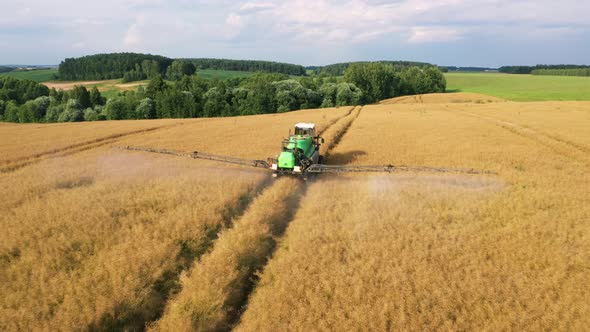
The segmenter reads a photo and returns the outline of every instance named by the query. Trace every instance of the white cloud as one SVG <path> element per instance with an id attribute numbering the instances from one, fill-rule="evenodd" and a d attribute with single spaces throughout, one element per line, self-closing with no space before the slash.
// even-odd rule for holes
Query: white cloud
<path id="1" fill-rule="evenodd" d="M 137 51 L 150 52 L 173 56 L 210 56 L 270 58 L 276 53 L 299 58 L 298 62 L 308 63 L 308 58 L 340 54 L 353 50 L 358 53 L 366 49 L 377 49 L 383 45 L 389 45 L 396 50 L 420 47 L 431 44 L 443 47 L 445 42 L 456 41 L 498 40 L 505 44 L 513 40 L 515 46 L 523 41 L 566 40 L 577 38 L 577 47 L 587 49 L 590 30 L 590 21 L 583 13 L 590 12 L 590 1 L 564 0 L 557 2 L 550 0 L 416 0 L 248 0 L 242 1 L 214 0 L 104 0 L 91 2 L 66 0 L 22 0 L 3 3 L 3 12 L 17 13 L 0 17 L 0 39 L 23 42 L 11 44 L 11 53 L 29 52 L 30 46 L 43 41 L 47 46 L 63 50 L 64 56 L 76 56 L 81 53 L 121 51 L 130 48 Z M 589 57 L 588 51 L 579 51 Z"/>
<path id="2" fill-rule="evenodd" d="M 409 42 L 414 43 L 422 43 L 443 42 L 454 41 L 460 39 L 460 33 L 455 29 L 443 27 L 414 27 L 408 40 Z"/>
<path id="3" fill-rule="evenodd" d="M 232 38 L 240 34 L 240 33 L 245 25 L 244 19 L 241 16 L 234 13 L 230 13 L 226 19 L 226 25 L 224 28 L 224 36 L 227 38 Z"/>
<path id="4" fill-rule="evenodd" d="M 275 7 L 275 5 L 271 3 L 248 2 L 247 2 L 240 6 L 240 11 L 255 11 L 266 10 L 271 9 Z"/>
<path id="5" fill-rule="evenodd" d="M 137 23 L 133 23 L 126 32 L 123 41 L 123 43 L 126 47 L 133 48 L 139 47 L 142 41 L 142 37 L 141 39 L 139 28 Z"/>

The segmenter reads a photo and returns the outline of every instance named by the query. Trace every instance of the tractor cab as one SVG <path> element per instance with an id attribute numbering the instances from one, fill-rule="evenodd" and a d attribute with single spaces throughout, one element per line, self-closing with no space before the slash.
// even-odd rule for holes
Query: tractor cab
<path id="1" fill-rule="evenodd" d="M 295 135 L 303 136 L 307 136 L 314 137 L 315 128 L 315 124 L 311 123 L 297 123 L 295 126 Z"/>

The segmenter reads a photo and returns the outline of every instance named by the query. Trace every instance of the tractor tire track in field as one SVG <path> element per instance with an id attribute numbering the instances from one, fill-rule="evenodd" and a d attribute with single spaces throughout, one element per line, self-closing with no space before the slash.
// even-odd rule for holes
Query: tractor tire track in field
<path id="1" fill-rule="evenodd" d="M 329 156 L 330 151 L 335 148 L 360 114 L 362 106 L 352 107 L 349 113 L 328 126 L 322 131 L 322 135 L 331 139 L 324 154 L 325 156 Z M 255 269 L 250 277 L 251 282 L 244 294 L 243 300 L 238 303 L 239 307 L 233 309 L 234 315 L 230 318 L 228 328 L 230 328 L 238 324 L 242 314 L 246 309 L 250 295 L 255 289 L 258 279 L 256 272 L 262 271 L 264 267 L 273 254 L 276 248 L 276 239 L 272 248 L 265 259 L 265 263 L 257 269 Z M 299 203 L 304 196 L 307 189 L 307 183 L 297 196 L 296 199 L 297 204 L 292 205 L 293 209 L 289 213 L 290 217 L 281 233 L 278 237 L 279 238 L 294 218 L 299 207 Z"/>
<path id="2" fill-rule="evenodd" d="M 338 117 L 330 121 L 323 129 L 319 131 L 317 135 L 320 136 L 324 134 L 327 130 L 337 122 L 344 118 L 345 118 L 351 114 L 356 107 L 350 107 L 350 108 L 346 114 L 340 117 Z"/>
<path id="3" fill-rule="evenodd" d="M 163 316 L 145 324 L 164 330 L 174 329 L 172 321 L 189 320 L 179 312 L 192 308 L 200 313 L 215 311 L 212 315 L 198 314 L 198 321 L 191 320 L 192 329 L 219 330 L 228 330 L 239 322 L 241 315 L 246 308 L 248 300 L 258 281 L 257 273 L 262 270 L 274 253 L 278 242 L 297 212 L 300 200 L 304 197 L 307 185 L 301 181 L 280 178 L 262 188 L 243 209 L 244 213 L 230 222 L 228 227 L 219 234 L 218 240 L 213 243 L 210 251 L 190 269 L 190 275 L 194 275 L 196 280 L 188 281 L 177 294 L 170 299 L 162 309 Z M 345 115 L 329 122 L 320 134 L 336 142 L 328 145 L 326 154 L 336 145 L 360 113 L 361 107 L 352 107 Z M 237 264 L 236 273 L 229 276 L 220 276 L 214 272 L 219 265 L 233 266 Z M 259 249 L 253 250 L 246 244 L 230 240 L 242 236 L 251 238 L 250 245 L 254 242 L 259 243 Z M 187 294 L 199 287 L 199 294 L 206 293 L 215 299 L 196 300 Z M 229 255 L 234 256 L 239 263 L 233 262 L 223 264 L 224 258 Z M 224 298 L 220 299 L 217 290 L 220 283 L 224 283 Z M 251 234 L 256 227 L 260 227 L 258 234 Z M 271 202 L 273 198 L 282 197 L 278 202 Z M 218 303 L 224 303 L 220 308 Z M 211 283 L 210 278 L 216 279 Z M 186 308 L 179 311 L 179 307 Z"/>
<path id="4" fill-rule="evenodd" d="M 339 121 L 332 127 L 327 130 L 325 135 L 328 140 L 327 147 L 323 155 L 324 159 L 329 158 L 330 153 L 340 142 L 349 129 L 360 114 L 363 106 L 357 106 L 354 110 L 350 116 L 344 118 Z"/>
<path id="5" fill-rule="evenodd" d="M 9 173 L 30 165 L 38 163 L 44 160 L 72 155 L 78 153 L 92 149 L 115 142 L 120 139 L 128 136 L 146 133 L 175 126 L 179 124 L 175 124 L 171 125 L 166 125 L 131 131 L 107 136 L 88 141 L 77 143 L 60 148 L 55 149 L 13 159 L 0 162 L 0 165 L 4 164 L 6 166 L 0 166 L 0 173 Z"/>
<path id="6" fill-rule="evenodd" d="M 460 111 L 459 113 L 486 121 L 492 123 L 501 128 L 514 134 L 533 141 L 549 149 L 558 154 L 577 161 L 581 161 L 590 162 L 590 148 L 557 136 L 549 134 L 533 128 L 508 121 L 498 119 L 494 117 L 482 115 L 466 111 Z"/>

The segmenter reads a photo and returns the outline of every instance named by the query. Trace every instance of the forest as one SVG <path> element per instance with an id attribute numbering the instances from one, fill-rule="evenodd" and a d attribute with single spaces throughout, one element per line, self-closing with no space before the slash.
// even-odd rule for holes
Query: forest
<path id="1" fill-rule="evenodd" d="M 539 64 L 535 66 L 503 66 L 499 68 L 499 72 L 503 73 L 518 74 L 530 74 L 534 71 L 539 70 L 552 70 L 575 69 L 579 69 L 590 68 L 590 66 L 582 65 L 565 64 L 553 65 L 549 65 Z M 579 76 L 577 75 L 570 75 L 573 76 Z"/>
<path id="2" fill-rule="evenodd" d="M 112 53 L 91 55 L 77 58 L 68 58 L 60 63 L 57 77 L 61 80 L 98 80 L 123 78 L 124 82 L 151 79 L 158 75 L 171 79 L 177 79 L 179 75 L 192 75 L 197 69 L 207 69 L 273 72 L 301 76 L 305 75 L 305 67 L 298 65 L 266 61 L 216 59 L 173 59 L 156 55 L 132 53 Z"/>
<path id="3" fill-rule="evenodd" d="M 421 67 L 434 66 L 431 64 L 422 62 L 404 61 L 375 61 L 373 62 L 348 62 L 326 65 L 328 66 L 312 66 L 307 68 L 311 70 L 316 74 L 323 74 L 331 76 L 342 76 L 345 72 L 348 67 L 354 64 L 373 63 L 378 63 L 390 65 L 398 69 L 415 66 L 416 67 Z"/>
<path id="4" fill-rule="evenodd" d="M 58 76 L 60 80 L 99 80 L 123 78 L 126 73 L 133 71 L 139 71 L 146 73 L 146 77 L 154 76 L 158 74 L 164 74 L 167 68 L 173 60 L 162 56 L 146 54 L 130 53 L 112 53 L 108 54 L 100 54 L 92 55 L 76 58 L 67 58 L 60 63 L 58 71 Z"/>
<path id="5" fill-rule="evenodd" d="M 179 59 L 191 62 L 197 69 L 206 69 L 227 70 L 256 72 L 259 71 L 263 72 L 280 73 L 296 76 L 302 76 L 306 75 L 305 67 L 299 65 L 277 62 L 253 60 L 237 60 L 223 59 L 201 58 L 190 58 L 188 59 Z"/>
<path id="6" fill-rule="evenodd" d="M 590 66 L 585 68 L 581 68 L 559 69 L 536 69 L 531 71 L 531 75 L 539 75 L 562 76 L 590 76 Z"/>
<path id="7" fill-rule="evenodd" d="M 12 122 L 37 122 L 41 123 L 133 119 L 180 118 L 231 116 L 286 112 L 294 110 L 332 107 L 336 106 L 369 104 L 384 99 L 403 95 L 442 92 L 446 90 L 446 81 L 441 71 L 436 67 L 398 67 L 383 63 L 357 63 L 349 65 L 342 77 L 320 75 L 316 76 L 302 76 L 293 78 L 286 74 L 258 72 L 249 77 L 224 80 L 206 80 L 194 73 L 194 67 L 185 60 L 175 60 L 167 70 L 166 79 L 160 74 L 156 74 L 145 88 L 141 87 L 136 91 L 126 91 L 106 100 L 95 87 L 89 91 L 86 87 L 78 86 L 69 91 L 50 89 L 32 81 L 0 76 L 0 120 Z"/>

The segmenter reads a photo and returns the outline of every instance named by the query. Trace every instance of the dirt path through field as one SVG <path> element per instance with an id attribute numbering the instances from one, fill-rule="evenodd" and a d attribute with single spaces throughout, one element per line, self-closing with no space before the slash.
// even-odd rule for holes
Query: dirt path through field
<path id="1" fill-rule="evenodd" d="M 84 86 L 89 87 L 100 84 L 101 85 L 113 85 L 119 80 L 104 80 L 100 81 L 86 81 L 64 82 L 48 82 L 40 83 L 50 88 L 54 88 L 57 90 L 62 90 L 67 91 L 72 89 L 76 86 Z"/>

